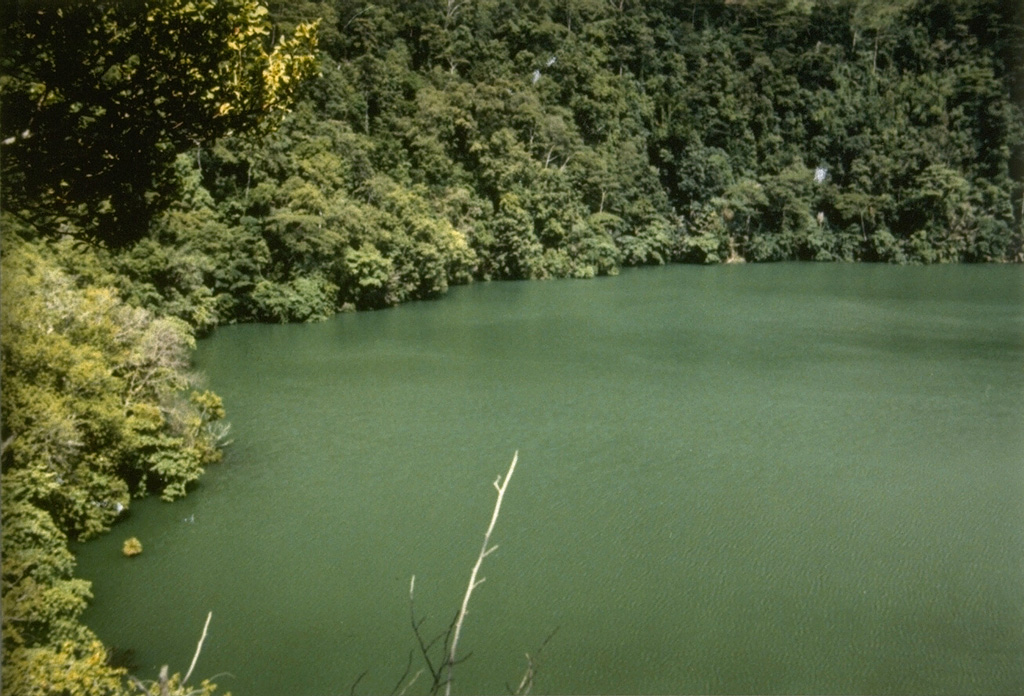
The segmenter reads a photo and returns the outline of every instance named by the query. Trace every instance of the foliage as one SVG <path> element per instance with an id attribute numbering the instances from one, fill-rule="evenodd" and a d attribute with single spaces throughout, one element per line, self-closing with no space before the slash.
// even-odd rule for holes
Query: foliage
<path id="1" fill-rule="evenodd" d="M 73 577 L 74 560 L 67 548 L 68 537 L 84 539 L 105 531 L 130 503 L 130 496 L 156 491 L 168 499 L 182 495 L 207 465 L 220 459 L 213 426 L 225 414 L 218 396 L 195 388 L 186 371 L 194 340 L 187 324 L 175 318 L 156 318 L 147 311 L 124 304 L 110 288 L 79 286 L 48 250 L 8 234 L 3 247 L 1 335 L 3 388 L 0 397 L 2 411 L 3 561 L 3 677 L 6 693 L 116 693 L 120 673 L 107 667 L 105 653 L 78 619 L 90 596 L 88 582 Z"/>
<path id="2" fill-rule="evenodd" d="M 73 577 L 74 560 L 67 548 L 67 538 L 55 525 L 49 513 L 30 503 L 8 498 L 5 473 L 4 501 L 2 514 L 3 536 L 3 654 L 2 677 L 5 693 L 21 695 L 49 694 L 122 694 L 121 671 L 108 667 L 106 651 L 93 635 L 78 619 L 91 595 L 88 582 Z"/>
<path id="3" fill-rule="evenodd" d="M 121 696 L 128 693 L 123 684 L 123 670 L 107 667 L 107 653 L 99 641 L 94 639 L 84 646 L 68 641 L 61 643 L 56 647 L 38 647 L 15 650 L 4 655 L 3 675 L 6 692 L 23 696 Z"/>
<path id="4" fill-rule="evenodd" d="M 266 116 L 287 106 L 300 81 L 314 72 L 315 25 L 303 24 L 268 50 L 270 27 L 266 9 L 252 0 L 157 0 L 96 3 L 89 0 L 71 0 L 59 3 L 15 2 L 4 4 L 0 94 L 6 208 L 29 215 L 52 235 L 69 222 L 77 225 L 79 234 L 119 246 L 141 237 L 152 214 L 174 199 L 177 183 L 172 171 L 175 154 L 234 131 L 252 133 Z"/>
<path id="5" fill-rule="evenodd" d="M 124 556 L 131 557 L 136 556 L 142 553 L 143 548 L 141 543 L 137 537 L 130 537 L 123 542 L 122 551 Z"/>
<path id="6" fill-rule="evenodd" d="M 683 11 L 669 3 L 535 3 L 525 8 L 500 0 L 445 7 L 382 1 L 368 7 L 339 0 L 275 5 L 282 32 L 318 19 L 326 41 L 320 54 L 321 76 L 298 91 L 295 108 L 263 143 L 232 136 L 177 158 L 176 171 L 184 194 L 134 247 L 112 255 L 120 288 L 132 301 L 206 329 L 224 321 L 315 321 L 347 308 L 372 309 L 443 294 L 449 286 L 477 279 L 581 277 L 615 273 L 621 265 L 785 260 L 919 262 L 1022 260 L 1024 118 L 1015 95 L 1015 58 L 1022 44 L 1011 10 L 995 2 L 888 2 L 696 3 Z"/>
<path id="7" fill-rule="evenodd" d="M 155 490 L 168 499 L 184 494 L 185 486 L 197 479 L 203 467 L 220 456 L 210 435 L 210 424 L 224 414 L 218 400 L 195 390 L 185 370 L 194 340 L 187 324 L 175 318 L 154 318 L 148 311 L 127 306 L 109 288 L 75 288 L 74 279 L 27 245 L 8 244 L 3 259 L 3 392 L 4 438 L 13 438 L 4 453 L 5 492 L 9 499 L 22 499 L 47 509 L 60 527 L 76 537 L 87 537 L 106 529 L 132 494 Z"/>
<path id="8" fill-rule="evenodd" d="M 346 309 L 376 309 L 444 294 L 451 285 L 480 280 L 614 275 L 622 265 L 790 260 L 914 263 L 1024 261 L 1024 9 L 996 0 L 622 2 L 485 0 L 441 3 L 334 0 L 273 1 L 270 13 L 253 0 L 6 2 L 0 58 L 0 166 L 4 182 L 2 326 L 3 679 L 11 693 L 118 693 L 124 684 L 78 618 L 89 596 L 88 584 L 75 578 L 67 542 L 107 530 L 134 495 L 181 496 L 218 454 L 223 408 L 215 394 L 200 390 L 186 371 L 195 333 L 236 321 L 315 321 Z M 186 691 L 174 677 L 142 689 Z"/>
<path id="9" fill-rule="evenodd" d="M 293 102 L 297 89 L 317 72 L 315 21 L 299 23 L 277 41 L 266 9 L 253 0 L 158 0 L 100 3 L 77 0 L 62 3 L 18 2 L 4 4 L 0 74 L 0 112 L 3 180 L 2 369 L 0 456 L 3 472 L 3 684 L 11 694 L 117 694 L 135 692 L 79 617 L 90 595 L 88 582 L 74 578 L 68 538 L 85 539 L 106 530 L 129 505 L 129 497 L 158 491 L 166 500 L 182 496 L 207 465 L 218 460 L 224 408 L 215 393 L 199 390 L 187 370 L 194 333 L 240 314 L 242 289 L 254 287 L 266 255 L 262 241 L 227 226 L 194 172 L 201 171 L 202 146 L 231 133 L 252 143 L 269 133 Z M 191 689 L 175 674 L 152 689 L 160 694 L 211 693 L 212 683 Z M 196 153 L 196 170 L 182 166 L 178 153 Z M 83 245 L 72 240 L 97 240 L 124 253 Z M 126 542 L 125 553 L 138 553 L 142 547 L 135 539 Z M 309 294 L 306 283 L 295 281 L 296 293 Z"/>

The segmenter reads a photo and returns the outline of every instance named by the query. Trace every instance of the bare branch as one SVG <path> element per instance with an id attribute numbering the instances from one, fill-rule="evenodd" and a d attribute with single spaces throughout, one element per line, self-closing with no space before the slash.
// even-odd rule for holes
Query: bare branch
<path id="1" fill-rule="evenodd" d="M 415 652 L 414 650 L 410 650 L 407 661 L 407 665 L 403 673 L 390 693 L 390 696 L 395 696 L 404 681 L 411 671 L 413 659 Z"/>
<path id="2" fill-rule="evenodd" d="M 140 691 L 145 694 L 150 694 L 150 691 L 146 684 L 133 675 L 128 674 L 129 681 Z"/>
<path id="3" fill-rule="evenodd" d="M 439 693 L 444 678 L 443 674 L 445 663 L 441 662 L 436 668 L 431 657 L 431 651 L 436 644 L 443 639 L 441 651 L 442 656 L 447 655 L 449 642 L 452 634 L 457 614 L 453 618 L 447 629 L 437 635 L 428 642 L 424 640 L 421 628 L 427 617 L 417 619 L 415 615 L 414 602 L 414 594 L 415 576 L 413 576 L 410 583 L 410 622 L 422 656 L 432 677 L 432 682 L 429 693 L 434 694 Z M 403 692 L 408 689 L 424 670 L 421 669 L 406 686 Z"/>
<path id="4" fill-rule="evenodd" d="M 447 663 L 447 673 L 445 695 L 450 696 L 453 668 L 456 663 L 456 654 L 458 642 L 472 592 L 484 580 L 476 581 L 477 575 L 484 559 L 489 552 L 490 536 L 494 528 L 500 512 L 501 503 L 509 482 L 514 472 L 518 457 L 518 451 L 516 451 L 504 480 L 499 475 L 494 484 L 498 494 L 490 523 L 486 531 L 480 553 L 473 567 L 462 604 L 454 625 L 454 631 Z"/>
<path id="5" fill-rule="evenodd" d="M 397 694 L 397 696 L 403 696 L 406 692 L 417 680 L 424 670 L 422 668 L 416 672 L 416 673 L 402 691 Z"/>
<path id="6" fill-rule="evenodd" d="M 169 696 L 169 686 L 168 667 L 167 665 L 163 665 L 159 673 L 160 696 Z"/>
<path id="7" fill-rule="evenodd" d="M 369 670 L 364 670 L 355 680 L 350 688 L 350 696 L 354 696 L 356 688 L 360 681 L 367 675 Z"/>
<path id="8" fill-rule="evenodd" d="M 546 645 L 557 632 L 560 627 L 556 627 L 545 639 L 537 650 L 533 658 L 526 652 L 527 668 L 515 692 L 505 684 L 511 694 L 515 696 L 526 696 L 532 688 L 538 665 L 541 653 Z"/>
<path id="9" fill-rule="evenodd" d="M 450 642 L 454 633 L 454 629 L 457 621 L 458 621 L 460 613 L 456 612 L 453 616 L 447 631 L 443 634 L 444 640 L 443 647 L 443 651 L 446 656 L 450 651 Z"/>
<path id="10" fill-rule="evenodd" d="M 198 643 L 197 648 L 189 668 L 181 683 L 183 685 L 187 682 L 193 671 L 197 661 L 207 634 L 208 627 L 212 618 L 212 611 L 208 613 L 208 614 L 201 637 Z"/>

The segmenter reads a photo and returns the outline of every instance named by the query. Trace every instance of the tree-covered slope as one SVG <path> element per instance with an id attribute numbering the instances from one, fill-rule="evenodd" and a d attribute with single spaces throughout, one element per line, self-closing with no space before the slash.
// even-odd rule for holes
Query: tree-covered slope
<path id="1" fill-rule="evenodd" d="M 252 0 L 159 0 L 101 3 L 72 0 L 65 2 L 9 2 L 1 6 L 0 79 L 3 233 L 0 310 L 2 526 L 2 689 L 10 695 L 210 694 L 213 684 L 190 685 L 178 674 L 153 683 L 126 680 L 125 671 L 110 664 L 107 651 L 79 618 L 90 596 L 90 583 L 76 577 L 68 539 L 86 539 L 107 530 L 130 506 L 132 497 L 156 493 L 169 500 L 184 495 L 207 465 L 219 460 L 223 410 L 218 396 L 200 388 L 189 370 L 195 328 L 167 311 L 158 316 L 140 302 L 126 303 L 107 248 L 129 248 L 149 235 L 149 221 L 180 198 L 175 154 L 224 133 L 257 133 L 268 128 L 314 66 L 315 26 L 305 25 L 271 46 L 267 10 Z"/>
<path id="2" fill-rule="evenodd" d="M 190 189 L 185 202 L 156 222 L 147 241 L 115 259 L 126 290 L 145 302 L 203 325 L 242 320 L 283 321 L 323 317 L 345 307 L 379 307 L 440 294 L 450 284 L 488 278 L 583 277 L 614 272 L 623 265 L 789 259 L 903 262 L 1020 261 L 1024 159 L 1020 70 L 1021 24 L 1012 3 L 989 2 L 646 2 L 336 2 L 272 4 L 273 13 L 284 31 L 300 20 L 320 18 L 321 76 L 307 85 L 297 106 L 275 133 L 260 143 L 230 137 L 197 149 L 177 164 Z"/>
<path id="3" fill-rule="evenodd" d="M 105 651 L 78 618 L 90 597 L 89 583 L 73 577 L 74 560 L 67 547 L 68 539 L 85 539 L 107 530 L 130 505 L 130 497 L 156 491 L 168 500 L 185 494 L 186 486 L 196 481 L 205 466 L 220 459 L 218 420 L 225 415 L 218 396 L 197 388 L 186 373 L 193 341 L 191 329 L 178 318 L 155 318 L 149 311 L 127 305 L 109 288 L 78 287 L 50 254 L 7 239 L 3 251 L 3 305 L 0 347 L 3 357 L 3 380 L 0 404 L 3 415 L 3 692 L 14 694 L 116 694 L 121 687 L 119 670 L 107 668 Z"/>

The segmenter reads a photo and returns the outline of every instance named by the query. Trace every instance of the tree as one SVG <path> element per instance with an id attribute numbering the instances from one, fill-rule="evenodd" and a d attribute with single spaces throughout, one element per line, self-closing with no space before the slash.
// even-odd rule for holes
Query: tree
<path id="1" fill-rule="evenodd" d="M 155 491 L 167 498 L 180 497 L 206 466 L 220 458 L 209 426 L 224 415 L 219 399 L 210 393 L 193 391 L 186 369 L 194 340 L 189 326 L 175 318 L 154 318 L 149 312 L 124 305 L 110 288 L 75 288 L 74 279 L 30 247 L 8 243 L 3 259 L 2 367 L 4 388 L 2 392 L 4 501 L 23 500 L 47 510 L 63 533 L 85 539 L 107 529 L 135 492 Z"/>
<path id="2" fill-rule="evenodd" d="M 70 0 L 58 3 L 16 2 L 4 3 L 0 92 L 0 137 L 6 209 L 30 219 L 44 233 L 54 237 L 65 230 L 118 247 L 141 237 L 152 214 L 168 206 L 177 192 L 174 156 L 231 132 L 256 133 L 269 116 L 286 108 L 300 83 L 315 72 L 316 24 L 302 24 L 268 50 L 269 24 L 266 9 L 253 0 L 119 0 L 103 4 L 87 0 Z"/>
<path id="3" fill-rule="evenodd" d="M 60 270 L 43 245 L 24 243 L 7 230 L 3 255 L 0 348 L 3 389 L 0 393 L 3 542 L 2 594 L 3 681 L 5 694 L 119 694 L 122 672 L 108 667 L 106 652 L 79 618 L 90 596 L 89 583 L 73 577 L 74 559 L 67 547 L 69 537 L 84 539 L 106 530 L 130 504 L 130 495 L 158 491 L 167 499 L 182 495 L 207 464 L 219 459 L 214 423 L 225 415 L 217 395 L 193 390 L 186 372 L 188 351 L 195 345 L 190 328 L 178 318 L 155 318 L 146 311 L 123 304 L 111 288 L 77 288 L 75 278 Z M 88 260 L 89 249 L 78 254 Z"/>
<path id="4" fill-rule="evenodd" d="M 544 249 L 533 233 L 533 222 L 526 210 L 522 207 L 520 198 L 513 192 L 502 197 L 498 209 L 489 221 L 487 226 L 491 242 L 488 246 L 491 266 L 488 270 L 497 278 L 508 279 L 529 279 L 543 277 L 544 273 L 541 256 Z"/>

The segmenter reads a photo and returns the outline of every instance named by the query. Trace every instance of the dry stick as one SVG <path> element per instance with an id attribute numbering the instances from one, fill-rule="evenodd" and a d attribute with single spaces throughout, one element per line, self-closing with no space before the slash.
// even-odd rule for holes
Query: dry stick
<path id="1" fill-rule="evenodd" d="M 193 671 L 198 659 L 202 646 L 207 634 L 207 630 L 212 617 L 212 610 L 207 617 L 201 637 L 198 643 L 197 648 L 188 671 L 181 683 L 183 685 L 187 682 Z"/>
<path id="2" fill-rule="evenodd" d="M 168 666 L 164 665 L 161 669 L 159 674 L 160 684 L 160 696 L 170 696 L 168 678 Z"/>
<path id="3" fill-rule="evenodd" d="M 408 683 L 405 688 L 398 692 L 397 696 L 404 696 L 407 690 L 417 681 L 419 677 L 423 672 L 423 668 L 420 668 Z"/>
<path id="4" fill-rule="evenodd" d="M 516 696 L 526 696 L 532 688 L 537 668 L 541 653 L 546 645 L 557 632 L 560 627 L 556 627 L 545 639 L 535 653 L 533 658 L 528 653 L 525 655 L 527 660 L 527 668 L 517 689 L 514 691 L 506 684 L 508 691 Z"/>
<path id="5" fill-rule="evenodd" d="M 424 640 L 421 628 L 427 617 L 417 619 L 415 614 L 413 593 L 415 576 L 412 576 L 410 587 L 410 618 L 411 626 L 418 643 L 422 655 L 430 671 L 432 682 L 428 693 L 432 695 L 439 693 L 444 680 L 443 676 L 445 669 L 448 664 L 447 657 L 449 650 L 449 642 L 454 631 L 455 623 L 459 614 L 454 612 L 446 630 L 438 634 L 428 642 Z M 436 667 L 431 657 L 431 651 L 438 642 L 443 640 L 441 650 L 442 661 Z M 421 674 L 425 670 L 421 669 L 400 693 L 404 693 Z M 471 652 L 457 661 L 456 664 L 463 662 L 471 657 Z M 406 673 L 402 678 L 403 680 L 408 673 L 408 667 Z M 393 691 L 391 696 L 395 696 Z"/>
<path id="6" fill-rule="evenodd" d="M 406 679 L 411 671 L 412 664 L 415 651 L 410 649 L 407 666 L 403 674 L 388 696 L 404 696 L 405 692 L 412 686 L 423 672 L 424 668 L 420 668 L 412 678 L 406 685 L 405 688 L 401 688 L 403 683 Z"/>
<path id="7" fill-rule="evenodd" d="M 407 665 L 402 675 L 399 679 L 394 688 L 389 692 L 389 696 L 395 696 L 405 680 L 411 671 L 415 650 L 410 650 L 408 657 Z"/>
<path id="8" fill-rule="evenodd" d="M 445 694 L 451 696 L 452 671 L 456 661 L 456 650 L 463 622 L 468 610 L 469 601 L 473 590 L 486 579 L 476 579 L 484 558 L 497 549 L 497 545 L 488 549 L 490 536 L 496 523 L 505 491 L 514 471 L 518 456 L 518 451 L 516 451 L 507 474 L 503 481 L 500 475 L 493 484 L 497 491 L 497 498 L 490 524 L 486 531 L 480 553 L 472 570 L 466 592 L 459 612 L 457 616 L 448 661 L 448 671 Z"/>
<path id="9" fill-rule="evenodd" d="M 357 686 L 362 679 L 367 675 L 369 670 L 366 670 L 360 674 L 350 688 L 350 696 L 355 696 L 355 691 Z"/>
<path id="10" fill-rule="evenodd" d="M 433 679 L 433 686 L 430 693 L 435 693 L 439 688 L 443 666 L 443 662 L 436 670 L 430 658 L 430 650 L 441 636 L 435 637 L 428 645 L 424 640 L 420 631 L 420 627 L 425 619 L 416 620 L 414 605 L 414 591 L 415 575 L 411 577 L 409 598 L 410 602 L 410 618 L 412 629 L 417 640 L 422 655 L 429 669 Z M 405 675 L 402 676 L 404 681 Z"/>

